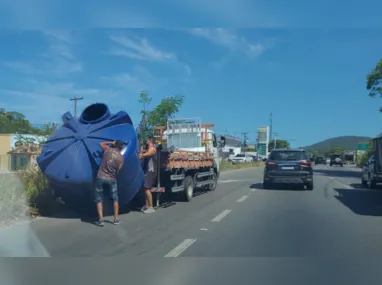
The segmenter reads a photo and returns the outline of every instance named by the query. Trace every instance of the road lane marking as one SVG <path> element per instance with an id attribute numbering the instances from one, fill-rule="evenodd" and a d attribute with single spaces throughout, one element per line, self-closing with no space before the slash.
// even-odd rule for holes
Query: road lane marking
<path id="1" fill-rule="evenodd" d="M 208 229 L 206 228 L 202 228 L 199 230 L 204 231 L 208 231 Z"/>
<path id="2" fill-rule="evenodd" d="M 239 180 L 230 179 L 228 180 L 219 180 L 218 183 L 229 183 L 238 182 L 242 182 L 253 181 L 251 180 L 245 179 Z"/>
<path id="3" fill-rule="evenodd" d="M 219 222 L 231 212 L 233 210 L 226 209 L 210 221 L 213 222 Z"/>
<path id="4" fill-rule="evenodd" d="M 171 251 L 164 256 L 165 257 L 177 257 L 181 254 L 188 248 L 197 240 L 195 239 L 185 239 L 185 240 Z"/>
<path id="5" fill-rule="evenodd" d="M 249 196 L 245 195 L 243 196 L 236 201 L 237 202 L 239 203 L 245 201 L 248 197 Z"/>

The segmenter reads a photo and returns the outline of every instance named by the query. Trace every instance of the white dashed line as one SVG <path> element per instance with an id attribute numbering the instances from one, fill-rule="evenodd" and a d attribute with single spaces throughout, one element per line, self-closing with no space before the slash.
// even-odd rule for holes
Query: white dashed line
<path id="1" fill-rule="evenodd" d="M 202 228 L 199 230 L 204 231 L 208 231 L 208 229 L 206 228 Z"/>
<path id="2" fill-rule="evenodd" d="M 213 222 L 219 222 L 231 212 L 233 210 L 226 209 L 210 221 Z"/>
<path id="3" fill-rule="evenodd" d="M 177 257 L 181 254 L 188 248 L 197 240 L 195 239 L 185 239 L 184 241 L 171 251 L 163 257 Z"/>
<path id="4" fill-rule="evenodd" d="M 237 202 L 239 203 L 244 201 L 249 197 L 245 195 L 246 196 L 243 196 L 236 201 Z"/>

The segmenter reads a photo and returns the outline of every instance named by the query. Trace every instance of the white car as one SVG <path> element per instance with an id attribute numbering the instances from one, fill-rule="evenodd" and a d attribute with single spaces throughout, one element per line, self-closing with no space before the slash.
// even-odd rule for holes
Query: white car
<path id="1" fill-rule="evenodd" d="M 253 158 L 249 155 L 245 154 L 237 154 L 236 156 L 232 158 L 232 163 L 244 163 L 253 162 Z"/>

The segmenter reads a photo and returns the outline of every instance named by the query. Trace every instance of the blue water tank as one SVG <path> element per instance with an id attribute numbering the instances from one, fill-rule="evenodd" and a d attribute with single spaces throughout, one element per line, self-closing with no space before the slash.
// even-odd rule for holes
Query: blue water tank
<path id="1" fill-rule="evenodd" d="M 74 119 L 69 111 L 62 116 L 64 124 L 52 135 L 48 139 L 43 148 L 41 155 L 37 158 L 37 162 L 40 168 L 56 192 L 60 197 L 79 197 L 76 199 L 81 199 L 85 193 L 87 197 L 91 197 L 94 192 L 94 182 L 100 165 L 102 160 L 103 152 L 100 146 L 100 142 L 120 140 L 125 143 L 125 147 L 121 152 L 125 159 L 125 163 L 119 174 L 117 179 L 120 204 L 128 204 L 141 188 L 144 181 L 144 174 L 137 153 L 139 147 L 136 132 L 134 128 L 130 117 L 126 112 L 121 111 L 116 114 L 111 114 L 108 107 L 104 104 L 100 103 L 89 105 L 78 119 Z"/>

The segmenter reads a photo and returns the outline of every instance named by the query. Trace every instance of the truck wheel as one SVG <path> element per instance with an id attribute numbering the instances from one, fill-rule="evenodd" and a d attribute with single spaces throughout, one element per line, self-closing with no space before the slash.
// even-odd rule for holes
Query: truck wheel
<path id="1" fill-rule="evenodd" d="M 364 179 L 362 175 L 361 179 L 361 183 L 363 186 L 367 186 L 368 184 L 369 183 L 365 180 Z"/>
<path id="2" fill-rule="evenodd" d="M 367 183 L 368 188 L 370 189 L 374 189 L 376 187 L 376 183 L 375 180 L 370 177 L 370 175 L 369 175 Z"/>
<path id="3" fill-rule="evenodd" d="M 208 190 L 211 191 L 215 191 L 215 190 L 217 186 L 217 176 L 215 172 L 213 173 L 215 174 L 211 175 L 211 179 L 209 179 L 213 181 L 213 184 L 209 184 L 208 186 Z"/>
<path id="4" fill-rule="evenodd" d="M 191 176 L 187 176 L 183 182 L 184 188 L 184 197 L 187 202 L 190 202 L 192 200 L 194 191 L 194 185 L 193 178 Z"/>

